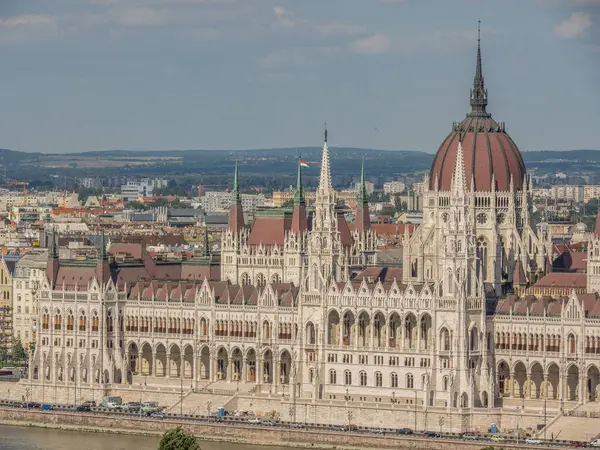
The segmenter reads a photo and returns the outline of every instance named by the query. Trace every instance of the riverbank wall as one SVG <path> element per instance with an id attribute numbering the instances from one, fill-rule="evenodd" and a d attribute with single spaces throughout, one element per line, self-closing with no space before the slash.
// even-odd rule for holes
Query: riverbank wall
<path id="1" fill-rule="evenodd" d="M 548 405 L 547 414 L 543 403 L 526 410 L 515 405 L 491 409 L 452 409 L 433 407 L 425 408 L 421 405 L 397 404 L 383 404 L 329 400 L 312 401 L 304 398 L 292 400 L 289 396 L 250 393 L 194 391 L 190 386 L 152 386 L 138 385 L 100 386 L 80 385 L 61 386 L 23 380 L 19 382 L 0 382 L 0 398 L 18 401 L 26 400 L 55 404 L 71 404 L 93 399 L 99 403 L 105 395 L 121 396 L 124 402 L 154 401 L 166 407 L 168 411 L 189 414 L 213 414 L 220 406 L 229 411 L 241 410 L 260 417 L 273 417 L 287 421 L 335 425 L 346 424 L 351 421 L 364 427 L 397 428 L 405 427 L 423 431 L 486 433 L 493 422 L 501 433 L 513 434 L 517 428 L 524 430 L 539 430 L 546 423 L 550 423 L 558 413 L 557 405 Z"/>
<path id="2" fill-rule="evenodd" d="M 146 418 L 116 416 L 108 414 L 85 414 L 57 411 L 24 410 L 0 407 L 0 423 L 9 425 L 34 426 L 62 429 L 73 429 L 83 431 L 127 432 L 132 434 L 157 435 L 181 425 L 187 431 L 207 440 L 218 440 L 238 443 L 303 447 L 339 448 L 418 449 L 422 450 L 435 449 L 454 449 L 459 444 L 463 450 L 479 450 L 487 444 L 476 442 L 422 438 L 415 436 L 404 437 L 332 432 L 324 430 L 287 429 L 213 423 L 195 423 L 183 420 L 158 420 Z M 508 450 L 545 448 L 541 446 L 506 444 L 495 447 Z"/>

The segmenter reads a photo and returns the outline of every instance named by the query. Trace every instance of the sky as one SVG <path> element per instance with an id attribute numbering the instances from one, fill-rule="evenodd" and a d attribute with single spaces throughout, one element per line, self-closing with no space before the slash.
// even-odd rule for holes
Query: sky
<path id="1" fill-rule="evenodd" d="M 330 146 L 409 150 L 435 152 L 455 122 L 463 119 L 469 108 L 469 92 L 475 68 L 478 20 L 482 20 L 481 31 L 484 76 L 489 97 L 488 109 L 497 121 L 503 121 L 521 151 L 600 148 L 600 0 L 26 0 L 0 0 L 0 148 L 41 152 L 72 152 L 113 149 L 239 149 L 320 146 L 325 121 L 328 125 Z"/>

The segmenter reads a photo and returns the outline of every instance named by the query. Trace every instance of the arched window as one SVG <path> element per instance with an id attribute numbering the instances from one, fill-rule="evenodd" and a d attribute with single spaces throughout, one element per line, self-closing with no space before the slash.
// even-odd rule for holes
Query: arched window
<path id="1" fill-rule="evenodd" d="M 406 377 L 406 388 L 409 389 L 413 389 L 414 387 L 414 378 L 412 374 L 407 374 Z"/>
<path id="2" fill-rule="evenodd" d="M 281 283 L 281 278 L 279 274 L 274 274 L 271 279 L 272 284 L 277 284 Z"/>
<path id="3" fill-rule="evenodd" d="M 268 339 L 271 337 L 270 326 L 269 322 L 265 320 L 263 323 L 263 338 Z"/>
<path id="4" fill-rule="evenodd" d="M 361 371 L 360 374 L 360 385 L 362 386 L 366 386 L 367 384 L 367 375 L 365 371 Z"/>
<path id="5" fill-rule="evenodd" d="M 256 278 L 256 286 L 260 287 L 264 287 L 266 285 L 266 281 L 265 276 L 261 273 L 259 273 Z"/>
<path id="6" fill-rule="evenodd" d="M 481 275 L 482 280 L 487 280 L 487 259 L 488 255 L 487 240 L 482 236 L 477 239 L 477 248 L 476 255 L 478 260 L 477 269 L 477 274 L 478 280 Z"/>
<path id="7" fill-rule="evenodd" d="M 72 311 L 69 310 L 67 314 L 67 330 L 72 331 L 74 328 L 74 317 Z"/>
<path id="8" fill-rule="evenodd" d="M 444 376 L 442 386 L 444 391 L 447 391 L 448 389 L 448 385 L 449 381 L 448 376 Z"/>
<path id="9" fill-rule="evenodd" d="M 313 325 L 310 321 L 307 325 L 307 338 L 308 344 L 315 344 L 316 342 L 316 336 L 314 324 Z"/>
<path id="10" fill-rule="evenodd" d="M 55 330 L 59 330 L 61 329 L 62 321 L 62 317 L 60 313 L 60 309 L 55 312 L 54 324 L 54 328 Z"/>
<path id="11" fill-rule="evenodd" d="M 350 370 L 346 370 L 344 373 L 344 381 L 345 385 L 352 385 L 352 374 Z"/>
<path id="12" fill-rule="evenodd" d="M 475 327 L 471 330 L 470 337 L 470 348 L 473 352 L 478 350 L 478 342 L 479 340 L 478 331 L 476 327 Z"/>
<path id="13" fill-rule="evenodd" d="M 393 388 L 397 388 L 398 386 L 398 377 L 397 373 L 392 373 L 390 376 L 390 386 Z"/>
<path id="14" fill-rule="evenodd" d="M 99 327 L 99 322 L 98 313 L 95 311 L 94 310 L 92 317 L 92 331 L 98 331 Z"/>
<path id="15" fill-rule="evenodd" d="M 250 278 L 248 273 L 243 273 L 242 275 L 241 282 L 243 286 L 246 286 L 250 284 Z"/>
<path id="16" fill-rule="evenodd" d="M 376 372 L 375 375 L 375 383 L 376 387 L 382 387 L 382 376 L 381 372 Z"/>
<path id="17" fill-rule="evenodd" d="M 337 372 L 333 369 L 329 371 L 329 380 L 330 384 L 335 385 L 337 382 Z"/>
<path id="18" fill-rule="evenodd" d="M 447 328 L 443 328 L 441 331 L 440 335 L 441 345 L 441 349 L 444 351 L 449 351 L 450 349 L 450 334 Z"/>

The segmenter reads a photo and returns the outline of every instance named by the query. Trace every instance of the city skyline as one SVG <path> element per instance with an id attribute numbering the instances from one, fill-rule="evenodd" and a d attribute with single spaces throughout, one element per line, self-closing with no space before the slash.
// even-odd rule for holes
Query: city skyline
<path id="1" fill-rule="evenodd" d="M 49 5 L 37 0 L 24 5 L 9 1 L 0 5 L 0 54 L 3 60 L 0 95 L 1 147 L 21 151 L 64 152 L 117 149 L 248 149 L 318 145 L 323 121 L 329 122 L 333 146 L 427 151 L 434 153 L 455 122 L 462 120 L 469 109 L 469 90 L 473 82 L 478 19 L 482 20 L 483 70 L 489 94 L 489 109 L 495 119 L 507 122 L 507 128 L 522 151 L 600 148 L 594 126 L 600 118 L 600 106 L 597 100 L 600 2 L 593 0 L 560 0 L 502 1 L 459 0 L 451 8 L 441 1 L 383 0 L 335 1 L 147 0 L 58 0 Z"/>

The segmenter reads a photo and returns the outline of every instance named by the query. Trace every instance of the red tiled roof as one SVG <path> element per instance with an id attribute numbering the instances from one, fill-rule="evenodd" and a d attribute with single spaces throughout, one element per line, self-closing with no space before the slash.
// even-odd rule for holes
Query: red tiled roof
<path id="1" fill-rule="evenodd" d="M 543 277 L 535 283 L 534 287 L 542 287 L 573 288 L 583 288 L 587 286 L 587 275 L 580 273 L 569 273 L 551 272 Z"/>
<path id="2" fill-rule="evenodd" d="M 257 246 L 261 244 L 264 245 L 283 245 L 284 243 L 286 232 L 290 230 L 292 221 L 287 215 L 283 217 L 257 217 L 252 227 L 249 239 L 247 244 Z"/>

